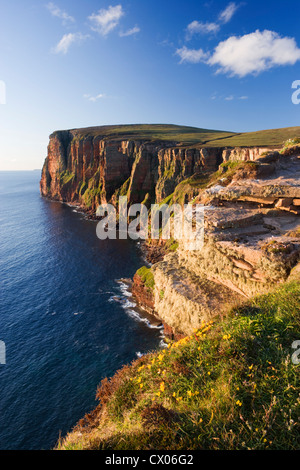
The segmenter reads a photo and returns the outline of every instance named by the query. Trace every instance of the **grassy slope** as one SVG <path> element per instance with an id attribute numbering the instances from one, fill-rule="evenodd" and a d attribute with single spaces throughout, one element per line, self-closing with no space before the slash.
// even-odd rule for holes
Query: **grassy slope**
<path id="1" fill-rule="evenodd" d="M 96 394 L 101 403 L 96 411 L 82 420 L 77 429 L 58 445 L 62 449 L 136 450 L 145 449 L 167 450 L 216 449 L 299 449 L 300 384 L 298 367 L 291 362 L 292 342 L 300 339 L 300 283 L 296 280 L 233 310 L 230 316 L 214 324 L 205 325 L 193 335 L 171 345 L 166 351 L 149 354 L 122 369 L 109 381 L 105 380 Z"/>
<path id="2" fill-rule="evenodd" d="M 122 140 L 137 139 L 135 140 L 168 141 L 181 143 L 184 145 L 204 145 L 213 147 L 258 146 L 281 146 L 287 139 L 300 137 L 300 127 L 296 127 L 268 130 L 249 133 L 243 133 L 239 134 L 231 132 L 203 129 L 192 127 L 172 125 L 153 124 L 147 125 L 127 125 L 107 126 L 93 127 L 73 130 L 78 139 L 90 136 L 100 136 L 103 138 Z"/>
<path id="3" fill-rule="evenodd" d="M 291 128 L 274 129 L 270 130 L 266 130 L 255 132 L 238 134 L 232 137 L 226 138 L 219 141 L 217 140 L 209 142 L 209 145 L 215 147 L 221 146 L 230 147 L 237 147 L 241 146 L 243 147 L 252 146 L 281 147 L 285 141 L 289 139 L 298 138 L 300 137 L 300 127 L 289 127 Z"/>
<path id="4" fill-rule="evenodd" d="M 236 133 L 221 131 L 195 128 L 195 127 L 180 126 L 174 125 L 152 124 L 154 125 L 128 125 L 106 126 L 82 129 L 76 129 L 75 132 L 79 138 L 89 136 L 100 136 L 111 139 L 124 140 L 134 139 L 139 140 L 162 141 L 180 142 L 186 145 L 204 142 L 210 140 L 214 140 L 220 138 L 232 137 Z"/>

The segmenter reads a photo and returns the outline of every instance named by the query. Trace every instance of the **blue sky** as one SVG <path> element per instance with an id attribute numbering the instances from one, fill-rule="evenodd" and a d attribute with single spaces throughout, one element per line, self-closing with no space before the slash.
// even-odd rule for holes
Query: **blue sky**
<path id="1" fill-rule="evenodd" d="M 222 1 L 166 0 L 68 1 L 0 0 L 0 103 L 4 101 L 3 84 L 6 88 L 6 103 L 0 105 L 0 170 L 32 169 L 41 167 L 47 152 L 48 135 L 55 130 L 109 124 L 134 123 L 169 123 L 240 132 L 300 125 L 300 106 L 292 103 L 292 83 L 300 78 L 300 5 L 298 1 Z"/>

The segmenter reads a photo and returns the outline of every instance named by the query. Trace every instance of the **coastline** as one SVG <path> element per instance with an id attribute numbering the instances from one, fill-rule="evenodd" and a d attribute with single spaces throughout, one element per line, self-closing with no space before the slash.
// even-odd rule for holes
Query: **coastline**
<path id="1" fill-rule="evenodd" d="M 148 328 L 161 330 L 161 336 L 160 347 L 165 347 L 168 345 L 165 341 L 166 336 L 165 333 L 165 326 L 159 318 L 153 314 L 149 313 L 138 300 L 134 295 L 132 291 L 133 285 L 133 281 L 129 278 L 122 278 L 115 281 L 119 286 L 120 291 L 122 295 L 119 297 L 115 296 L 111 297 L 110 301 L 114 301 L 120 303 L 127 314 L 133 318 L 137 321 L 146 324 Z"/>
<path id="2" fill-rule="evenodd" d="M 132 297 L 137 304 L 126 306 L 131 310 L 131 314 L 137 321 L 141 321 L 147 324 L 151 328 L 164 329 L 164 335 L 162 338 L 162 344 L 166 344 L 163 340 L 163 338 L 179 339 L 181 335 L 174 335 L 170 328 L 162 322 L 160 318 L 155 313 L 153 309 L 152 311 L 132 292 L 134 284 L 134 279 L 127 278 L 123 278 L 114 281 L 119 285 L 124 297 Z M 151 245 L 145 241 L 138 240 L 136 244 L 142 254 L 143 261 L 150 267 L 157 262 L 162 260 L 165 254 L 163 246 Z M 52 202 L 57 202 L 64 204 L 73 209 L 74 212 L 84 215 L 85 220 L 89 220 L 97 222 L 101 220 L 101 218 L 93 214 L 81 205 L 58 200 L 43 196 L 40 196 Z M 112 298 L 112 300 L 121 301 L 118 299 Z"/>

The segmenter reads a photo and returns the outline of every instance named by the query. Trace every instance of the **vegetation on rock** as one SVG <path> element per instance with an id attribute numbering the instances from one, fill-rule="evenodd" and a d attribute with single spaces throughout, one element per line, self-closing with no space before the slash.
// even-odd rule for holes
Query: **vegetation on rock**
<path id="1" fill-rule="evenodd" d="M 153 273 L 152 274 L 151 268 L 148 268 L 144 266 L 138 270 L 136 274 L 140 277 L 142 281 L 148 290 L 152 291 L 154 289 L 154 285 L 155 285 Z"/>
<path id="2" fill-rule="evenodd" d="M 222 321 L 210 322 L 178 342 L 170 342 L 167 349 L 146 355 L 120 371 L 110 380 L 104 379 L 96 394 L 100 404 L 92 414 L 86 416 L 70 434 L 58 444 L 58 449 L 71 450 L 87 449 L 112 450 L 173 450 L 200 449 L 223 450 L 250 449 L 254 450 L 277 449 L 293 450 L 299 448 L 300 383 L 299 367 L 290 360 L 293 353 L 292 343 L 300 338 L 300 282 L 293 282 L 285 285 L 266 295 L 260 296 L 240 307 L 233 309 L 230 315 Z"/>

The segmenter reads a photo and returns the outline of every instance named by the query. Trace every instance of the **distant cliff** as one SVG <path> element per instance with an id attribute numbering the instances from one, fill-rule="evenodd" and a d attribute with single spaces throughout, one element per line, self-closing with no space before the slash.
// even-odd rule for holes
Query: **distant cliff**
<path id="1" fill-rule="evenodd" d="M 159 133 L 149 136 L 142 133 L 137 133 L 130 137 L 130 131 L 125 134 L 112 132 L 108 134 L 105 127 L 93 128 L 92 132 L 82 129 L 55 132 L 50 137 L 47 157 L 44 164 L 40 186 L 42 195 L 49 198 L 81 205 L 87 211 L 94 212 L 100 203 L 115 202 L 119 195 L 127 195 L 130 203 L 143 202 L 148 204 L 161 201 L 173 193 L 179 183 L 196 174 L 210 173 L 216 171 L 222 162 L 232 159 L 253 160 L 267 149 L 257 148 L 251 148 L 225 149 L 221 147 L 207 147 L 198 142 L 194 145 L 187 145 L 179 140 L 168 140 Z M 170 134 L 170 139 L 176 137 L 182 139 L 182 135 Z M 160 140 L 152 140 L 156 137 L 164 137 Z"/>

